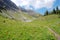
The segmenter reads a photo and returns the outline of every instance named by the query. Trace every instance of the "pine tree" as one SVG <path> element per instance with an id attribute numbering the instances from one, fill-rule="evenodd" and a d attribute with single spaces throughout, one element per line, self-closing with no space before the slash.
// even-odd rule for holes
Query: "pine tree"
<path id="1" fill-rule="evenodd" d="M 56 8 L 56 14 L 58 14 L 59 8 L 58 10 L 58 5 Z"/>
<path id="2" fill-rule="evenodd" d="M 56 14 L 56 10 L 54 8 L 53 10 L 53 14 Z"/>
<path id="3" fill-rule="evenodd" d="M 49 14 L 48 10 L 47 10 L 44 15 L 45 16 Z"/>

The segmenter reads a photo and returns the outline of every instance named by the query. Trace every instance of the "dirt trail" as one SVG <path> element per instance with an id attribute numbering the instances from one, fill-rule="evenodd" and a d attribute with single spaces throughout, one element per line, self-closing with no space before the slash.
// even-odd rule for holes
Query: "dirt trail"
<path id="1" fill-rule="evenodd" d="M 54 34 L 57 39 L 58 40 L 60 40 L 60 35 L 54 31 L 54 30 L 48 27 L 47 26 L 48 30 L 49 30 Z"/>

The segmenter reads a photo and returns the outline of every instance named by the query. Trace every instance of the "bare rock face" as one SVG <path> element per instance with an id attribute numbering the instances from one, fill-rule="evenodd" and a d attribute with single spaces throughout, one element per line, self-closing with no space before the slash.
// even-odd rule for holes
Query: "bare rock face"
<path id="1" fill-rule="evenodd" d="M 13 10 L 20 9 L 10 0 L 0 0 L 0 9 L 3 8 L 10 10 L 12 9 Z"/>

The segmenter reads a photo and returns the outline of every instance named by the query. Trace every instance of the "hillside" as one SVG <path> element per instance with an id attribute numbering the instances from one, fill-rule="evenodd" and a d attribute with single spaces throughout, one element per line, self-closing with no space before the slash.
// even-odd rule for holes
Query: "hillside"
<path id="1" fill-rule="evenodd" d="M 53 30 L 58 34 L 60 35 L 60 30 L 59 32 L 60 28 L 59 30 L 60 26 L 59 23 L 60 25 L 60 18 L 58 18 L 58 15 L 47 15 L 49 16 L 44 16 L 40 17 L 37 19 L 31 22 L 26 23 L 28 22 L 23 22 L 9 19 L 7 18 L 2 17 L 4 16 L 0 16 L 0 40 L 57 40 L 57 38 L 54 33 L 49 30 L 48 28 L 52 29 Z"/>
<path id="2" fill-rule="evenodd" d="M 1 17 L 2 16 L 10 19 L 17 20 L 25 22 L 29 22 L 35 20 L 33 19 L 37 19 L 35 18 L 39 16 L 34 17 L 29 15 L 24 12 L 17 10 L 19 11 L 6 10 L 8 11 L 2 10 L 2 13 L 0 13 Z"/>
<path id="3" fill-rule="evenodd" d="M 0 15 L 4 16 L 4 17 L 6 17 L 6 18 L 14 19 L 14 20 L 20 20 L 20 21 L 29 22 L 33 21 L 35 18 L 40 16 L 41 15 L 34 12 L 32 10 L 31 11 L 30 10 L 28 11 L 28 10 L 25 9 L 21 7 L 18 7 L 18 6 L 17 7 L 15 3 L 12 2 L 11 0 L 2 0 L 0 1 Z M 26 12 L 25 11 L 26 11 Z M 30 12 L 29 11 L 30 11 Z M 31 13 L 30 13 L 31 12 Z"/>

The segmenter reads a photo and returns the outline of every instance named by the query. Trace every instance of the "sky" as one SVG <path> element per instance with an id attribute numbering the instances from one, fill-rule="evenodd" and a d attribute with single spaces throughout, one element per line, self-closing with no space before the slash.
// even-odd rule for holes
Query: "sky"
<path id="1" fill-rule="evenodd" d="M 34 10 L 36 12 L 42 14 L 44 14 L 46 10 L 50 11 L 57 6 L 58 6 L 60 10 L 60 0 L 10 0 L 12 1 L 18 6 L 20 6 L 26 9 Z"/>

